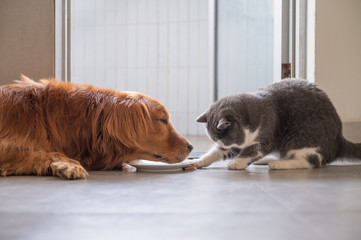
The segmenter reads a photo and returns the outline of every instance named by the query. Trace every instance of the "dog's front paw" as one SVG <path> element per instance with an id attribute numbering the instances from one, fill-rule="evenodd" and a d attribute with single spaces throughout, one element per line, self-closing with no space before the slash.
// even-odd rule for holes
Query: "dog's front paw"
<path id="1" fill-rule="evenodd" d="M 242 170 L 246 168 L 247 168 L 248 164 L 248 163 L 236 161 L 232 161 L 228 166 L 228 169 L 231 170 Z"/>
<path id="2" fill-rule="evenodd" d="M 8 175 L 7 174 L 8 164 L 4 164 L 0 166 L 0 176 L 4 177 Z"/>
<path id="3" fill-rule="evenodd" d="M 137 171 L 137 168 L 126 163 L 122 163 L 122 171 L 128 173 L 133 173 Z"/>
<path id="4" fill-rule="evenodd" d="M 81 166 L 73 163 L 63 162 L 54 162 L 50 164 L 51 169 L 54 176 L 58 176 L 67 179 L 86 179 L 86 178 L 88 175 L 87 171 Z"/>

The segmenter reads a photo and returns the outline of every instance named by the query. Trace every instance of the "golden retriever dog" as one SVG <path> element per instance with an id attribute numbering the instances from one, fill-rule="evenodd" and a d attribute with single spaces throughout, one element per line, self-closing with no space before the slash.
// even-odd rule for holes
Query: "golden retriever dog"
<path id="1" fill-rule="evenodd" d="M 0 87 L 0 172 L 1 176 L 16 175 L 53 175 L 68 179 L 83 179 L 87 177 L 87 170 L 110 170 L 130 167 L 127 163 L 135 160 L 144 159 L 169 163 L 175 163 L 180 162 L 186 158 L 193 148 L 191 144 L 173 128 L 169 120 L 169 115 L 164 106 L 154 99 L 140 93 L 132 92 L 119 92 L 101 89 L 86 85 L 78 85 L 50 80 L 43 80 L 36 82 L 22 75 L 21 79 L 13 84 L 5 85 Z"/>

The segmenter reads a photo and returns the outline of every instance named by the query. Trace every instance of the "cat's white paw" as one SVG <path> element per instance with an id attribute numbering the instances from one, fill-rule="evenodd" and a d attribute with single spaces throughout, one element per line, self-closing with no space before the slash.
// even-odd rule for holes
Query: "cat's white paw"
<path id="1" fill-rule="evenodd" d="M 204 160 L 199 160 L 194 163 L 192 165 L 196 167 L 197 169 L 209 166 L 211 164 L 207 164 Z"/>
<path id="2" fill-rule="evenodd" d="M 259 160 L 254 162 L 253 164 L 256 165 L 268 165 L 270 162 L 274 160 L 274 159 L 263 158 Z"/>
<path id="3" fill-rule="evenodd" d="M 245 162 L 233 161 L 228 165 L 228 169 L 231 170 L 242 170 L 248 167 L 248 163 Z"/>
<path id="4" fill-rule="evenodd" d="M 276 160 L 269 163 L 269 168 L 274 170 L 285 169 L 310 169 L 314 167 L 305 159 L 292 159 L 290 160 Z"/>
<path id="5" fill-rule="evenodd" d="M 272 161 L 268 163 L 269 169 L 274 169 L 272 170 L 281 169 L 284 167 L 282 167 L 283 165 L 281 161 L 283 160 L 275 160 L 273 161 Z"/>
<path id="6" fill-rule="evenodd" d="M 184 170 L 188 171 L 192 171 L 198 169 L 199 169 L 205 166 L 204 161 L 198 161 L 193 163 L 189 165 L 188 164 L 185 168 L 184 166 Z"/>
<path id="7" fill-rule="evenodd" d="M 267 155 L 260 159 L 252 163 L 255 165 L 267 165 L 272 161 L 281 159 L 280 158 L 280 156 L 276 154 L 271 154 Z"/>

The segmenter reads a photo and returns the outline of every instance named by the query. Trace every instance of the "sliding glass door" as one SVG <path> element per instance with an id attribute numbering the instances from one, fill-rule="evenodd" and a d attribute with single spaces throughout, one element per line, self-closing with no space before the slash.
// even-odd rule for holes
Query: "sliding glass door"
<path id="1" fill-rule="evenodd" d="M 137 91 L 147 94 L 163 103 L 170 113 L 172 123 L 181 134 L 194 135 L 204 134 L 203 126 L 195 123 L 195 118 L 204 111 L 210 103 L 208 69 L 208 0 L 76 0 L 72 0 L 71 5 L 71 50 L 70 54 L 71 70 L 71 82 L 92 84 L 98 87 L 115 89 L 121 91 Z"/>
<path id="2" fill-rule="evenodd" d="M 63 26 L 68 26 L 66 39 L 67 53 L 66 76 L 70 82 L 91 84 L 103 88 L 110 88 L 121 91 L 140 91 L 160 100 L 169 111 L 173 125 L 184 135 L 205 135 L 204 126 L 195 122 L 196 117 L 206 110 L 213 101 L 227 95 L 251 91 L 281 79 L 281 61 L 284 61 L 282 46 L 288 48 L 289 39 L 288 35 L 282 38 L 282 34 L 288 29 L 288 18 L 282 17 L 285 12 L 289 13 L 289 3 L 296 0 L 121 0 L 61 0 L 69 5 L 65 8 L 67 23 Z"/>
<path id="3" fill-rule="evenodd" d="M 217 58 L 216 62 L 217 72 L 216 78 L 217 82 L 217 89 L 216 93 L 218 98 L 237 93 L 250 91 L 273 82 L 274 54 L 273 56 L 274 46 L 274 21 L 273 0 L 259 0 L 255 1 L 245 0 L 218 0 L 216 5 L 217 13 L 216 54 Z"/>

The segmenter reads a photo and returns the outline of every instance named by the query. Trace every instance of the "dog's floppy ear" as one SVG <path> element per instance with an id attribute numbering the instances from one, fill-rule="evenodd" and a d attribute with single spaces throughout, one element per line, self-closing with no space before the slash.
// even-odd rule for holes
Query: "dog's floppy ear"
<path id="1" fill-rule="evenodd" d="M 196 122 L 201 123 L 206 123 L 207 121 L 207 116 L 205 112 L 204 114 L 200 115 L 196 120 Z"/>
<path id="2" fill-rule="evenodd" d="M 219 121 L 217 125 L 217 129 L 222 130 L 224 130 L 228 128 L 229 126 L 230 128 L 231 123 L 230 121 L 224 118 L 220 118 L 222 119 Z"/>
<path id="3" fill-rule="evenodd" d="M 110 111 L 105 124 L 106 130 L 108 134 L 119 141 L 125 146 L 129 148 L 133 147 L 138 146 L 138 139 L 149 131 L 150 116 L 148 108 L 149 108 L 144 99 L 140 98 L 127 98 L 122 100 L 112 107 L 112 110 Z"/>

